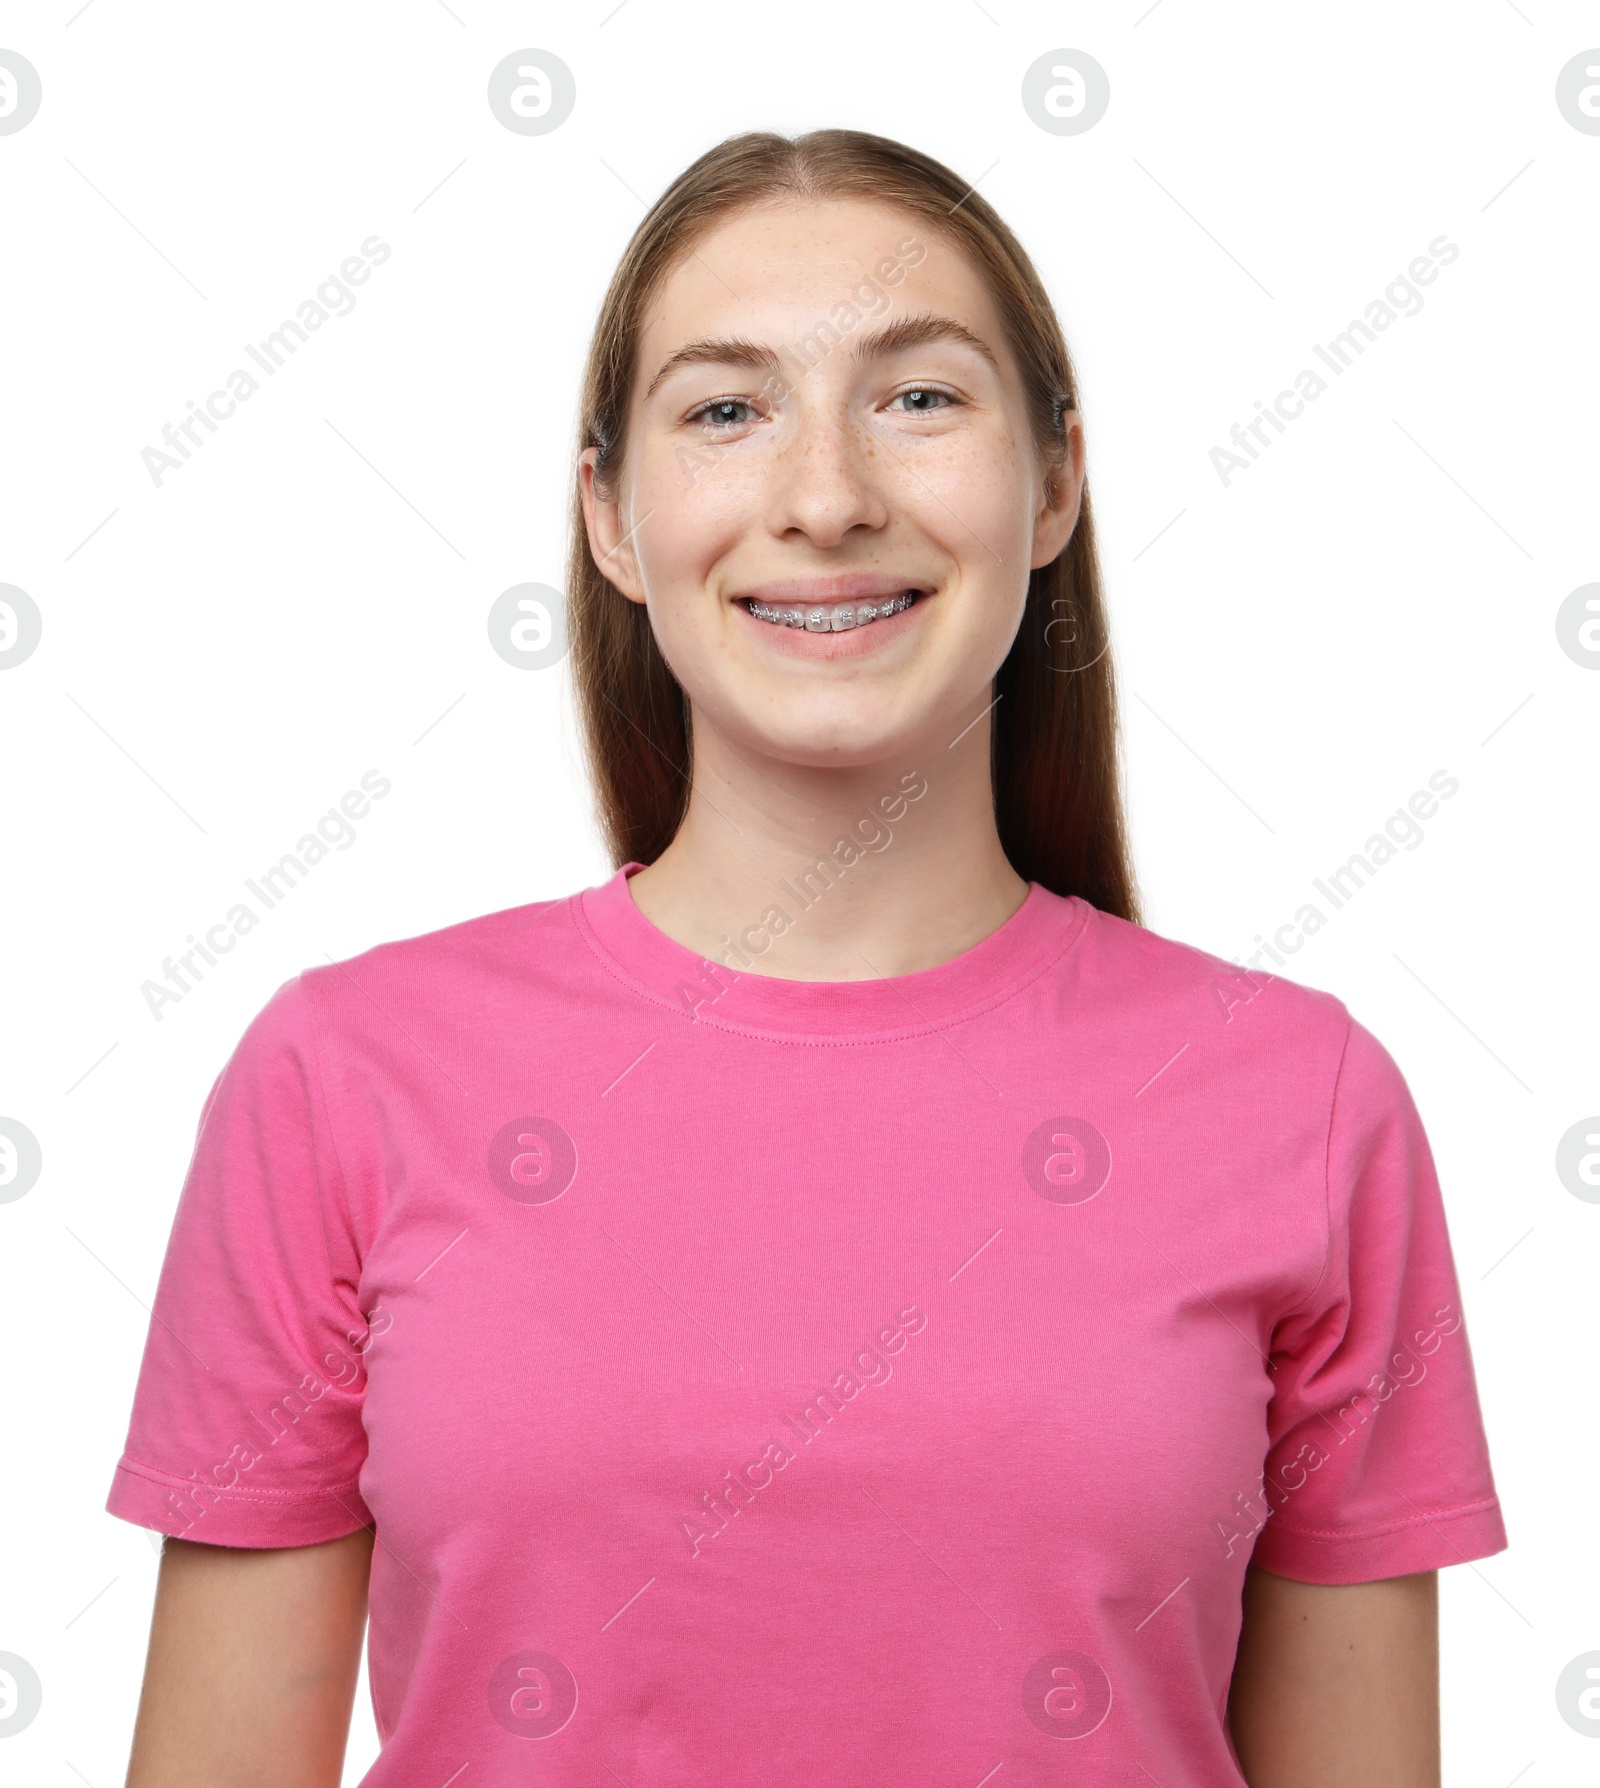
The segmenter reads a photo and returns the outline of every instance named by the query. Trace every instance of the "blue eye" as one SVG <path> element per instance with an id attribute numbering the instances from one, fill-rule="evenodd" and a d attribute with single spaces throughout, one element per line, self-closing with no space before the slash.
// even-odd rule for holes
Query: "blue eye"
<path id="1" fill-rule="evenodd" d="M 724 428 L 741 426 L 754 414 L 752 406 L 744 400 L 734 399 L 711 400 L 690 413 L 689 420 L 702 422 L 710 426 Z"/>
<path id="2" fill-rule="evenodd" d="M 906 400 L 904 413 L 919 414 L 933 413 L 938 407 L 948 407 L 955 401 L 948 393 L 932 388 L 917 387 L 898 393 L 891 401 L 891 405 L 899 403 L 901 399 Z"/>

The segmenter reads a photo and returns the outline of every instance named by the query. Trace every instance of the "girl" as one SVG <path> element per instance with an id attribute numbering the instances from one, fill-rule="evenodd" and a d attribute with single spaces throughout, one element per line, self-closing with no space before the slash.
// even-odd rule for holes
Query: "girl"
<path id="1" fill-rule="evenodd" d="M 1120 812 L 1113 687 L 1072 366 L 1047 295 L 1015 236 L 958 176 L 908 147 L 851 131 L 735 137 L 686 170 L 641 223 L 604 300 L 583 390 L 568 617 L 577 687 L 613 874 L 598 886 L 377 948 L 287 982 L 252 1023 L 210 1096 L 172 1235 L 111 1511 L 166 1534 L 132 1788 L 337 1783 L 369 1597 L 371 1690 L 383 1747 L 367 1788 L 523 1783 L 669 1788 L 735 1781 L 850 1788 L 1094 1781 L 1129 1788 L 1437 1788 L 1436 1569 L 1505 1547 L 1438 1183 L 1414 1105 L 1393 1060 L 1336 999 L 1158 937 L 1139 925 Z"/>

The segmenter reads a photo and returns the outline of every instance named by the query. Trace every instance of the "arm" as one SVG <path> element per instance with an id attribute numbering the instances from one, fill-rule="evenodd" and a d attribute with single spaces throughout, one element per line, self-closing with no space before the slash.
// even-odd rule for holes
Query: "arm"
<path id="1" fill-rule="evenodd" d="M 243 1549 L 167 1539 L 162 1554 L 146 1670 L 126 1788 L 338 1788 L 359 1668 L 372 1544 L 370 1528 L 324 1544 L 282 1549 Z"/>
<path id="2" fill-rule="evenodd" d="M 1437 1572 L 1431 1571 L 1374 1582 L 1329 1586 L 1294 1581 L 1249 1566 L 1243 1594 L 1244 1620 L 1226 1717 L 1249 1788 L 1440 1788 L 1438 1683 Z"/>

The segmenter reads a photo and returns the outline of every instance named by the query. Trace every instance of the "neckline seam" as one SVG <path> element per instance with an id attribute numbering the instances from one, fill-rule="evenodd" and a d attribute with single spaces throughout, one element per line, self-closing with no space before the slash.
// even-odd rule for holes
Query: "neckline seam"
<path id="1" fill-rule="evenodd" d="M 1088 902 L 1072 896 L 1073 920 L 1055 948 L 1002 989 L 984 996 L 937 1021 L 923 1021 L 885 1030 L 868 1030 L 854 1036 L 846 1032 L 780 1030 L 687 1013 L 636 977 L 632 969 L 615 957 L 595 929 L 582 904 L 588 889 L 573 893 L 566 904 L 576 929 L 601 969 L 640 1001 L 683 1018 L 688 1023 L 706 1026 L 727 1035 L 812 1047 L 854 1047 L 934 1035 L 987 1014 L 1022 992 L 1075 948 L 1087 930 L 1092 910 Z M 854 985 L 861 983 L 797 983 L 804 986 Z"/>

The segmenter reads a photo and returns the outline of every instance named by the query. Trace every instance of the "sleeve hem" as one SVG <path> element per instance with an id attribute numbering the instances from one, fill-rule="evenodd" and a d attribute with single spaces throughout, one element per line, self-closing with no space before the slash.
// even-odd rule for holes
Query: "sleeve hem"
<path id="1" fill-rule="evenodd" d="M 1492 1555 L 1508 1548 L 1502 1509 L 1496 1497 L 1462 1507 L 1419 1516 L 1366 1534 L 1320 1533 L 1280 1526 L 1274 1519 L 1263 1528 L 1252 1554 L 1252 1562 L 1271 1573 L 1300 1581 L 1332 1585 L 1363 1582 L 1439 1569 Z"/>
<path id="2" fill-rule="evenodd" d="M 124 1458 L 118 1466 L 105 1507 L 109 1513 L 134 1525 L 197 1542 L 245 1548 L 277 1548 L 315 1544 L 346 1536 L 374 1523 L 355 1483 L 298 1491 L 224 1489 L 178 1478 Z"/>

